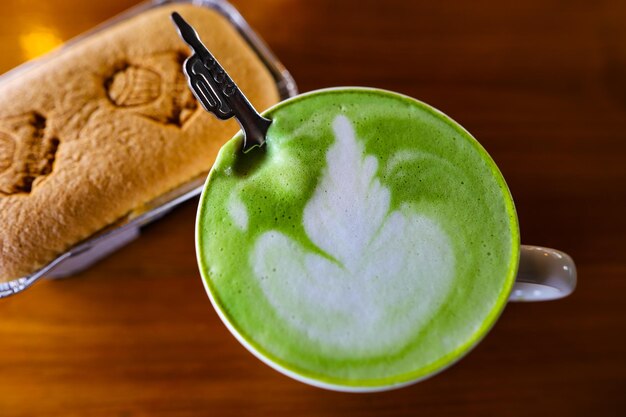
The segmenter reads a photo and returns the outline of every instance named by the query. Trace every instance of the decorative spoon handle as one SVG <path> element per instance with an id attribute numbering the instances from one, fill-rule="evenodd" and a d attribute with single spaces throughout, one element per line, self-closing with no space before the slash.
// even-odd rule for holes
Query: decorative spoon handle
<path id="1" fill-rule="evenodd" d="M 189 85 L 194 95 L 202 105 L 205 110 L 213 114 L 220 119 L 225 120 L 235 116 L 244 134 L 243 152 L 247 152 L 254 147 L 263 145 L 271 120 L 262 117 L 254 108 L 228 74 L 201 41 L 195 29 L 184 20 L 178 13 L 174 12 L 172 18 L 182 39 L 192 48 L 193 55 L 186 59 L 183 69 L 188 79 Z"/>

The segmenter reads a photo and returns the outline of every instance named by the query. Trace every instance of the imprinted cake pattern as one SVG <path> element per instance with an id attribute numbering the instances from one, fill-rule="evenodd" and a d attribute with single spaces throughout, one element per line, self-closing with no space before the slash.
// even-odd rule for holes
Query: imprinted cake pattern
<path id="1" fill-rule="evenodd" d="M 0 120 L 0 195 L 9 195 L 21 193 L 30 193 L 35 183 L 51 172 L 59 142 L 59 140 L 48 132 L 46 118 L 38 112 L 30 112 Z"/>
<path id="2" fill-rule="evenodd" d="M 121 110 L 128 111 L 166 125 L 174 125 L 182 128 L 197 108 L 197 103 L 188 87 L 186 79 L 181 69 L 186 56 L 183 52 L 168 52 L 145 57 L 141 57 L 131 62 L 120 63 L 111 76 L 105 80 L 104 85 L 108 97 L 112 104 Z"/>

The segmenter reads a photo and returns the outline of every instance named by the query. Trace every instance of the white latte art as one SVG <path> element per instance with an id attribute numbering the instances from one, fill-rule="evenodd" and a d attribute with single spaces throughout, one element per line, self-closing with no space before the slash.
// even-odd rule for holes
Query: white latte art
<path id="1" fill-rule="evenodd" d="M 324 349 L 348 357 L 365 357 L 402 349 L 436 313 L 450 291 L 455 265 L 452 246 L 447 235 L 435 220 L 419 214 L 406 204 L 395 211 L 390 210 L 391 191 L 377 179 L 378 162 L 375 157 L 365 154 L 364 145 L 357 140 L 352 123 L 344 116 L 337 116 L 333 122 L 334 142 L 326 154 L 326 166 L 311 198 L 305 206 L 303 216 L 304 228 L 310 240 L 320 251 L 313 252 L 282 232 L 271 230 L 258 237 L 250 257 L 252 268 L 267 299 L 279 317 Z M 247 224 L 244 206 L 233 200 L 230 205 L 237 223 L 241 227 Z"/>

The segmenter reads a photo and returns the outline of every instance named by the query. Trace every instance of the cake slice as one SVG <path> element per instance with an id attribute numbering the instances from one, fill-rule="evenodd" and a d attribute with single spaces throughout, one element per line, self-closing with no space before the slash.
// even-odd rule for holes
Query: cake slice
<path id="1" fill-rule="evenodd" d="M 224 16 L 208 8 L 186 4 L 176 4 L 150 9 L 68 47 L 42 64 L 0 82 L 0 282 L 6 282 L 34 272 L 77 243 L 169 190 L 209 170 L 221 145 L 238 131 L 235 120 L 220 121 L 200 108 L 188 88 L 181 66 L 189 52 L 168 18 L 173 11 L 181 13 L 197 30 L 202 39 L 257 109 L 263 110 L 280 100 L 276 84 L 269 71 L 252 48 Z"/>

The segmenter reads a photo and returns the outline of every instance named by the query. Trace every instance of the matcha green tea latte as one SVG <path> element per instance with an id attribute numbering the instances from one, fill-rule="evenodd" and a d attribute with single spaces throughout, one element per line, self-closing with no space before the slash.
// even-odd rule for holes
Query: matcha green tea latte
<path id="1" fill-rule="evenodd" d="M 317 91 L 283 102 L 264 114 L 272 120 L 264 146 L 245 154 L 241 152 L 241 134 L 223 146 L 206 184 L 198 214 L 197 247 L 201 272 L 215 308 L 233 333 L 256 355 L 280 371 L 315 385 L 349 390 L 395 386 L 418 380 L 442 369 L 463 355 L 486 334 L 504 307 L 516 274 L 519 252 L 519 233 L 513 203 L 505 182 L 489 155 L 463 128 L 437 110 L 405 96 L 379 90 L 350 88 Z"/>

